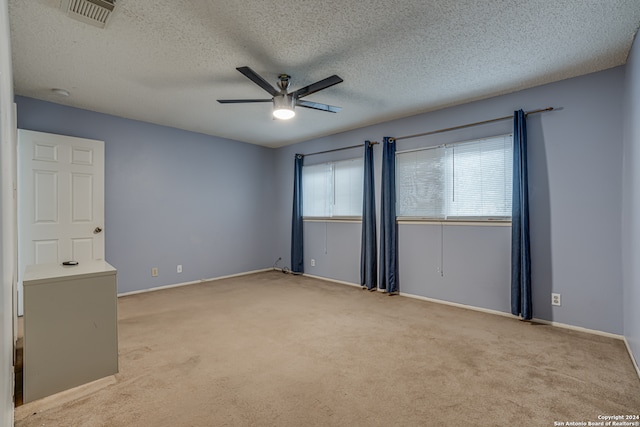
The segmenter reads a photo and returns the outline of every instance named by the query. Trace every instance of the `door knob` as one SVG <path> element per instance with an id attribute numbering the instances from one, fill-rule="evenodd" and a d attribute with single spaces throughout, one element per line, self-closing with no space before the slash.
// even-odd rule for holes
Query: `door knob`
<path id="1" fill-rule="evenodd" d="M 98 227 L 97 226 L 94 230 L 94 233 L 97 234 L 101 232 L 102 232 L 102 228 Z"/>

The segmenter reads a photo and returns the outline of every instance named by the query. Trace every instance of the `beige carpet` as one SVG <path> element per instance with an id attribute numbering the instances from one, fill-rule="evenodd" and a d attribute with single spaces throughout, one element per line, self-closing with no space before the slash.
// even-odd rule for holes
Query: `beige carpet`
<path id="1" fill-rule="evenodd" d="M 28 404 L 16 409 L 16 426 L 400 426 L 553 426 L 555 421 L 598 421 L 598 415 L 640 414 L 640 382 L 622 341 L 407 298 L 363 291 L 358 288 L 275 272 L 259 274 L 119 298 L 120 374 L 100 388 L 74 398 L 54 396 L 46 406 Z"/>

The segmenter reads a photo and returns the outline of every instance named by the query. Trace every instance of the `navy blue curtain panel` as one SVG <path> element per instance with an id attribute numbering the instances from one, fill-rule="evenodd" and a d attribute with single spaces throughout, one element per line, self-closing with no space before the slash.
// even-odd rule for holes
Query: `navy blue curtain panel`
<path id="1" fill-rule="evenodd" d="M 514 112 L 513 155 L 513 187 L 512 210 L 512 235 L 511 258 L 511 313 L 526 320 L 532 319 L 531 265 L 530 256 L 529 225 L 528 189 L 527 160 L 527 147 L 526 116 L 523 110 Z"/>
<path id="2" fill-rule="evenodd" d="M 381 211 L 380 234 L 380 261 L 379 288 L 385 290 L 389 293 L 398 292 L 398 255 L 396 213 L 395 161 L 395 154 L 396 150 L 395 143 L 390 137 L 384 137 L 383 144 L 382 175 L 381 192 Z"/>
<path id="3" fill-rule="evenodd" d="M 291 271 L 295 273 L 304 273 L 303 240 L 303 219 L 302 170 L 304 157 L 300 154 L 296 154 L 295 159 L 294 178 L 293 201 L 292 223 L 291 244 Z"/>
<path id="4" fill-rule="evenodd" d="M 360 273 L 361 285 L 370 290 L 374 290 L 377 285 L 377 246 L 376 223 L 375 191 L 374 178 L 374 166 L 373 147 L 369 141 L 365 141 L 364 160 L 363 212 L 362 217 L 361 259 L 361 268 Z"/>

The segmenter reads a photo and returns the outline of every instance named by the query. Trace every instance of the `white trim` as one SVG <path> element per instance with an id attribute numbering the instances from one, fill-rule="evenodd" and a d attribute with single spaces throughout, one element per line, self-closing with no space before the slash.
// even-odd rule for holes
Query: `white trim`
<path id="1" fill-rule="evenodd" d="M 442 300 L 401 292 L 397 294 L 401 296 L 455 307 L 465 309 L 486 313 L 519 320 L 520 318 L 509 313 L 496 310 L 473 306 Z M 531 322 L 546 324 L 555 327 L 602 336 L 626 341 L 624 336 L 616 334 L 560 323 L 537 318 L 533 318 Z M 345 285 L 361 287 L 360 285 L 349 282 L 312 275 L 304 273 L 304 276 Z M 635 365 L 637 370 L 637 365 Z"/>
<path id="2" fill-rule="evenodd" d="M 325 223 L 323 222 L 332 223 L 362 223 L 362 217 L 312 217 L 304 218 L 303 216 L 303 222 L 318 222 Z"/>
<path id="3" fill-rule="evenodd" d="M 38 412 L 43 412 L 63 405 L 75 400 L 89 396 L 109 386 L 117 384 L 116 375 L 111 375 L 88 383 L 82 384 L 73 388 L 62 391 L 42 398 L 37 400 L 25 403 L 20 406 L 15 408 L 15 415 L 16 421 L 21 421 Z"/>
<path id="4" fill-rule="evenodd" d="M 341 284 L 350 286 L 355 287 L 361 288 L 363 287 L 359 284 L 353 283 L 352 282 L 342 281 L 337 279 L 327 278 L 319 276 L 303 273 L 303 276 L 307 277 L 326 281 Z"/>
<path id="5" fill-rule="evenodd" d="M 0 325 L 0 425 L 10 427 L 14 426 L 14 351 L 16 339 L 15 332 L 16 317 L 14 300 L 17 271 L 16 260 L 17 237 L 16 232 L 17 211 L 16 198 L 16 152 L 15 133 L 16 121 L 14 101 L 9 13 L 8 0 L 0 0 L 0 162 L 0 246 L 2 254 L 0 258 Z"/>
<path id="6" fill-rule="evenodd" d="M 400 293 L 401 296 L 418 299 L 441 304 L 448 305 L 460 308 L 492 314 L 519 320 L 520 317 L 512 315 L 511 313 L 503 312 L 496 310 L 473 306 L 425 297 L 411 294 Z M 575 326 L 536 318 L 532 318 L 531 322 L 539 323 L 549 325 L 555 327 L 577 331 L 621 340 L 625 338 L 621 335 Z"/>
<path id="7" fill-rule="evenodd" d="M 623 337 L 624 342 L 630 357 L 633 365 L 640 380 L 640 368 L 633 354 L 630 346 L 626 338 L 627 337 Z"/>
<path id="8" fill-rule="evenodd" d="M 198 280 L 194 281 L 180 283 L 167 285 L 156 287 L 140 290 L 121 293 L 118 293 L 117 297 L 121 297 L 156 291 L 173 288 L 193 285 L 202 283 L 207 282 L 215 281 L 248 275 L 262 272 L 271 271 L 275 268 L 266 268 L 262 269 L 256 270 L 218 277 Z"/>
<path id="9" fill-rule="evenodd" d="M 511 227 L 512 223 L 511 220 L 444 220 L 424 219 L 413 217 L 398 217 L 396 221 L 398 225 L 402 225 L 406 224 L 411 225 L 433 225 L 456 226 L 490 226 Z"/>
<path id="10" fill-rule="evenodd" d="M 509 313 L 503 312 L 496 310 L 473 306 L 442 300 L 427 297 L 411 294 L 404 293 L 400 292 L 399 295 L 405 297 L 431 302 L 439 304 L 447 305 L 459 308 L 472 310 L 490 314 L 497 315 L 514 319 L 518 319 L 520 318 Z"/>
<path id="11" fill-rule="evenodd" d="M 607 332 L 585 328 L 577 326 L 550 321 L 547 320 L 534 318 L 532 321 L 560 328 L 587 333 L 620 340 L 624 340 L 624 336 Z"/>

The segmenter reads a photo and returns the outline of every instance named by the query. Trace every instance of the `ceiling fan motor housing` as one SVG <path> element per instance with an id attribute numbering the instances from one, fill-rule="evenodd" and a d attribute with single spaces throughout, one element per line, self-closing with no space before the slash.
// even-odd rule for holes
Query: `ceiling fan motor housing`
<path id="1" fill-rule="evenodd" d="M 278 85 L 281 90 L 286 92 L 289 89 L 291 76 L 290 76 L 286 74 L 280 74 L 279 76 L 279 80 Z"/>
<path id="2" fill-rule="evenodd" d="M 295 100 L 293 96 L 285 93 L 281 94 L 273 97 L 273 104 L 275 110 L 284 109 L 293 110 L 295 105 Z"/>

